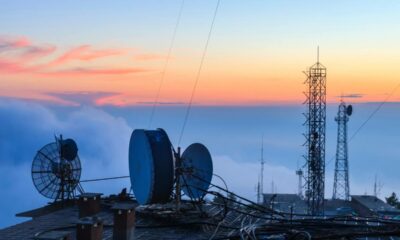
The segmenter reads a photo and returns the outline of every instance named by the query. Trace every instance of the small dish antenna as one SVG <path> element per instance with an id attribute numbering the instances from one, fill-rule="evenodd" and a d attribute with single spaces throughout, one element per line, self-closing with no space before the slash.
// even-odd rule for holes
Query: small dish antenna
<path id="1" fill-rule="evenodd" d="M 353 112 L 353 108 L 352 105 L 348 105 L 346 109 L 346 114 L 349 116 L 351 116 Z"/>
<path id="2" fill-rule="evenodd" d="M 203 198 L 207 191 L 210 185 L 212 178 L 213 171 L 213 167 L 211 155 L 207 148 L 203 144 L 199 143 L 193 143 L 183 152 L 182 157 L 182 167 L 184 170 L 181 177 L 181 181 L 183 184 L 183 192 L 191 198 L 194 199 L 199 199 Z"/>

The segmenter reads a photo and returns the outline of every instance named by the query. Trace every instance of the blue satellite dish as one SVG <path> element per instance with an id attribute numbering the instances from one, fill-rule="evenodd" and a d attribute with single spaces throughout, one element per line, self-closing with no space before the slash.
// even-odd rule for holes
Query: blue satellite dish
<path id="1" fill-rule="evenodd" d="M 213 168 L 212 159 L 210 153 L 206 147 L 202 144 L 198 143 L 194 143 L 189 146 L 182 154 L 182 166 L 184 170 L 181 178 L 181 182 L 183 186 L 183 192 L 191 198 L 194 199 L 201 199 L 206 193 L 210 185 L 212 178 L 213 172 Z"/>
<path id="2" fill-rule="evenodd" d="M 134 130 L 131 136 L 129 148 L 129 167 L 132 189 L 139 204 L 147 204 L 168 202 L 172 193 L 174 181 L 174 163 L 171 143 L 165 131 L 161 129 L 155 130 Z"/>

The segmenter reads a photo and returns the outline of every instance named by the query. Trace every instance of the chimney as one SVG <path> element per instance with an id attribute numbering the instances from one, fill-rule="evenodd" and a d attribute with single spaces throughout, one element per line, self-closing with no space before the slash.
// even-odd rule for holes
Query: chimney
<path id="1" fill-rule="evenodd" d="M 72 240 L 72 237 L 71 232 L 63 231 L 49 231 L 51 232 L 46 232 L 42 234 L 37 234 L 34 239 L 37 240 Z"/>
<path id="2" fill-rule="evenodd" d="M 82 218 L 92 216 L 100 212 L 101 208 L 101 193 L 84 193 L 79 196 L 78 202 L 79 210 L 79 218 Z"/>
<path id="3" fill-rule="evenodd" d="M 114 218 L 113 239 L 116 240 L 130 240 L 134 239 L 135 221 L 135 205 L 130 203 L 115 203 L 112 208 L 114 212 Z"/>
<path id="4" fill-rule="evenodd" d="M 77 224 L 76 235 L 76 239 L 79 240 L 102 240 L 103 238 L 103 223 L 101 219 L 97 217 L 87 217 L 79 220 Z"/>

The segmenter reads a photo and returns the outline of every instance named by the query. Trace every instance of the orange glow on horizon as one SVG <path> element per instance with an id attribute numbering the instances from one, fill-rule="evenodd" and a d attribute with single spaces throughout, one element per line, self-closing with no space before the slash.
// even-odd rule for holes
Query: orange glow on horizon
<path id="1" fill-rule="evenodd" d="M 7 38 L 0 38 L 0 43 L 8 48 L 0 53 L 0 71 L 3 79 L 0 83 L 0 97 L 31 99 L 65 105 L 80 105 L 79 101 L 63 98 L 69 94 L 92 93 L 92 103 L 101 106 L 108 105 L 117 106 L 152 105 L 161 79 L 161 70 L 167 58 L 163 54 L 142 52 L 133 49 L 101 48 L 89 45 L 82 45 L 65 50 L 51 44 L 39 44 L 25 37 Z M 251 58 L 246 57 L 228 58 L 222 54 L 216 55 L 209 54 L 203 69 L 194 99 L 194 105 L 237 105 L 242 106 L 265 105 L 300 104 L 306 99 L 303 93 L 307 87 L 303 84 L 305 77 L 302 72 L 309 64 L 304 64 L 305 60 L 298 56 L 288 59 L 280 59 L 277 54 L 275 61 L 266 62 L 268 57 L 256 55 Z M 350 95 L 349 102 L 364 102 L 383 101 L 397 84 L 400 75 L 393 64 L 380 65 L 379 69 L 367 69 L 365 65 L 359 63 L 350 66 L 334 58 L 323 63 L 328 69 L 328 91 L 327 102 L 338 102 L 341 95 Z M 194 82 L 194 78 L 199 62 L 198 56 L 192 53 L 178 51 L 171 58 L 160 93 L 159 105 L 181 105 L 188 102 Z M 400 101 L 400 92 L 391 97 L 390 101 Z M 386 72 L 386 76 L 380 76 L 380 72 Z M 107 93 L 105 97 L 95 93 Z M 364 62 L 371 62 L 370 58 Z"/>

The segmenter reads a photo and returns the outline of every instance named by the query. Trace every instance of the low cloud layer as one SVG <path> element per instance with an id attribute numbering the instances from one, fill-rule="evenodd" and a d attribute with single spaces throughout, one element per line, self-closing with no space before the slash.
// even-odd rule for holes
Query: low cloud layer
<path id="1" fill-rule="evenodd" d="M 0 228 L 22 220 L 14 217 L 16 213 L 40 207 L 50 201 L 39 194 L 33 186 L 30 174 L 32 160 L 37 151 L 47 143 L 54 141 L 54 134 L 62 134 L 67 138 L 74 138 L 78 144 L 83 170 L 81 179 L 88 179 L 129 175 L 128 166 L 128 147 L 130 135 L 133 128 L 142 128 L 148 126 L 148 118 L 151 108 L 141 107 L 134 108 L 94 107 L 54 107 L 37 103 L 4 99 L 0 99 L 0 179 L 1 207 L 0 216 Z M 259 160 L 261 135 L 264 131 L 265 159 L 264 192 L 270 192 L 273 180 L 276 192 L 295 193 L 297 188 L 296 165 L 302 164 L 301 155 L 306 150 L 300 145 L 304 140 L 301 135 L 303 129 L 302 125 L 301 110 L 293 107 L 237 108 L 204 108 L 194 108 L 182 144 L 183 148 L 194 142 L 204 143 L 209 149 L 213 157 L 214 172 L 223 177 L 232 191 L 251 199 L 256 200 L 256 189 L 260 168 Z M 352 194 L 372 193 L 375 173 L 384 185 L 382 191 L 381 197 L 387 196 L 393 191 L 398 192 L 398 163 L 399 149 L 395 147 L 400 133 L 397 126 L 399 117 L 398 106 L 392 105 L 382 109 L 379 116 L 372 120 L 349 145 L 350 149 L 350 185 Z M 336 147 L 337 126 L 332 117 L 336 114 L 337 106 L 331 106 L 328 110 L 327 142 L 326 197 L 332 197 L 334 154 Z M 179 136 L 179 128 L 185 108 L 178 107 L 159 108 L 155 118 L 154 127 L 163 127 L 168 133 L 173 143 Z M 120 180 L 88 183 L 82 185 L 89 192 L 118 193 L 124 187 L 130 187 L 129 178 Z M 349 121 L 349 135 L 370 115 L 371 107 L 367 105 L 355 105 L 356 112 Z M 88 94 L 82 101 L 90 103 L 97 95 Z M 222 186 L 222 182 L 217 178 L 212 178 L 215 184 Z M 63 97 L 69 100 L 71 93 Z"/>
<path id="2" fill-rule="evenodd" d="M 50 200 L 37 193 L 33 185 L 30 174 L 31 168 L 31 162 L 38 149 L 48 143 L 54 141 L 54 134 L 62 134 L 67 138 L 74 138 L 78 144 L 83 170 L 81 179 L 91 179 L 101 177 L 128 175 L 128 146 L 131 129 L 124 119 L 114 117 L 100 110 L 88 107 L 78 108 L 62 117 L 58 116 L 52 111 L 37 104 L 22 102 L 0 100 L 0 117 L 2 121 L 0 125 L 0 174 L 1 178 L 0 185 L 2 197 L 1 203 L 2 207 L 0 214 L 0 228 L 22 220 L 13 217 L 16 213 L 41 206 Z M 85 189 L 96 192 L 111 193 L 119 192 L 122 188 L 130 186 L 129 180 L 118 180 L 118 184 L 114 182 L 98 183 L 89 183 L 82 185 Z"/>

